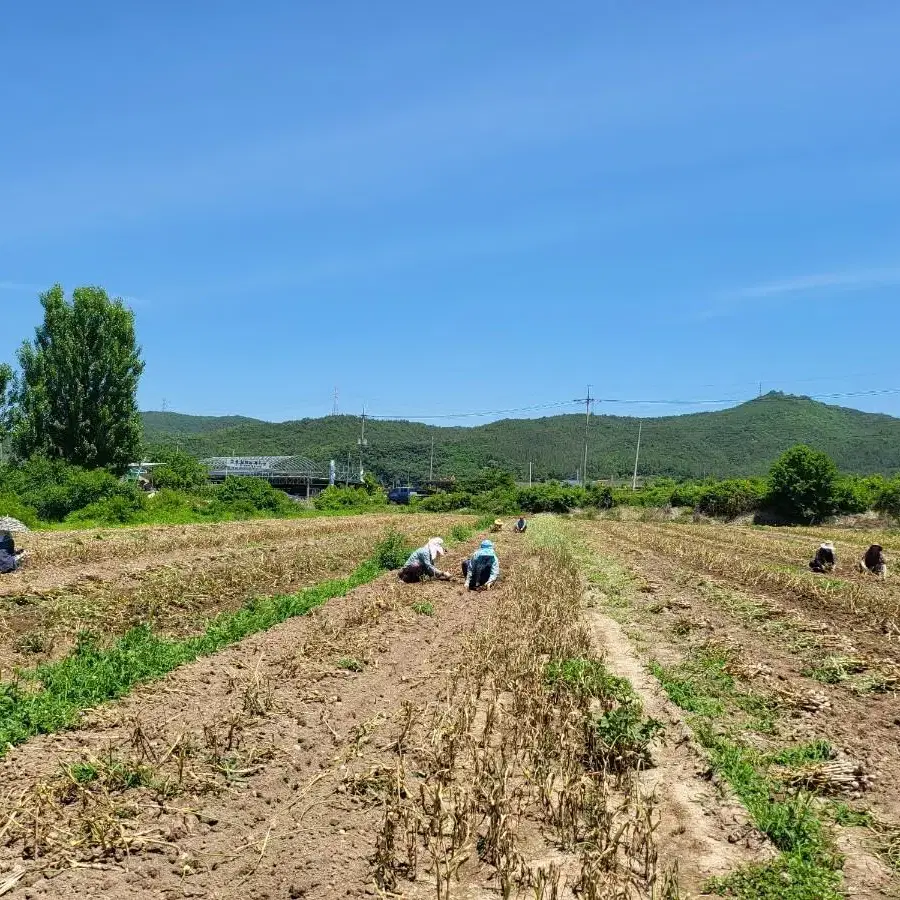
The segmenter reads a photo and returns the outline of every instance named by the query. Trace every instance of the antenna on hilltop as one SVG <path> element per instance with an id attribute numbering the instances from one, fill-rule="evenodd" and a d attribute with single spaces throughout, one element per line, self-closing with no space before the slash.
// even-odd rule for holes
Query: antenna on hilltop
<path id="1" fill-rule="evenodd" d="M 338 401 L 339 393 L 338 388 L 336 385 L 333 392 L 333 398 L 332 415 L 334 416 L 338 415 Z"/>

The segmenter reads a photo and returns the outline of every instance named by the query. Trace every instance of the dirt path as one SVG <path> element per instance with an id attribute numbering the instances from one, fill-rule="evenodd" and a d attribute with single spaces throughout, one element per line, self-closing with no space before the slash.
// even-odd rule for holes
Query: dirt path
<path id="1" fill-rule="evenodd" d="M 710 781 L 709 765 L 701 749 L 697 747 L 680 711 L 667 697 L 635 651 L 620 625 L 596 607 L 587 611 L 588 622 L 597 645 L 605 653 L 610 669 L 631 682 L 642 701 L 646 714 L 664 725 L 661 745 L 654 755 L 654 766 L 642 774 L 645 786 L 658 800 L 660 822 L 657 835 L 662 859 L 679 864 L 679 882 L 683 891 L 699 895 L 704 883 L 713 876 L 722 876 L 751 861 L 761 861 L 771 856 L 773 852 L 764 839 L 748 821 L 746 811 L 737 800 L 725 797 Z"/>

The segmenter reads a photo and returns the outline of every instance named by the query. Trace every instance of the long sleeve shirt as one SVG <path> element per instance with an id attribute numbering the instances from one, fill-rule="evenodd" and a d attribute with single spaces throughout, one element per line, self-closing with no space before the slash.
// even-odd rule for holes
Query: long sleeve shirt
<path id="1" fill-rule="evenodd" d="M 468 588 L 472 575 L 475 561 L 480 558 L 487 557 L 491 559 L 491 573 L 485 585 L 489 585 L 495 582 L 500 576 L 500 570 L 499 561 L 495 553 L 491 550 L 480 549 L 469 559 L 468 573 L 466 583 Z"/>
<path id="2" fill-rule="evenodd" d="M 431 554 L 427 546 L 423 546 L 413 552 L 406 561 L 405 567 L 416 566 L 422 566 L 425 574 L 433 577 L 437 575 L 438 571 L 435 567 L 432 561 Z"/>

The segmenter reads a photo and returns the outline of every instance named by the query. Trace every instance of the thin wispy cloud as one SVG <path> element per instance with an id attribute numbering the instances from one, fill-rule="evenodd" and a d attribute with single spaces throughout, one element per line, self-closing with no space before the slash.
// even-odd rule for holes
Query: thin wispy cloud
<path id="1" fill-rule="evenodd" d="M 731 299 L 756 299 L 776 297 L 785 295 L 832 291 L 849 291 L 890 286 L 900 284 L 900 268 L 883 268 L 852 271 L 820 273 L 791 276 L 749 286 L 733 292 L 728 295 Z"/>

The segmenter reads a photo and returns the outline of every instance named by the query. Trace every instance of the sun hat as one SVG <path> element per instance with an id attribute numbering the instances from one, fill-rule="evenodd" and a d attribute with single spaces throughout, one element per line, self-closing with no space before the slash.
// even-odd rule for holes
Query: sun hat
<path id="1" fill-rule="evenodd" d="M 483 540 L 480 545 L 481 549 L 493 549 L 494 545 L 492 541 L 488 540 Z"/>

